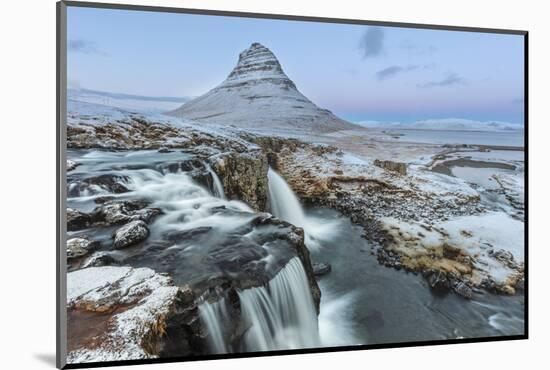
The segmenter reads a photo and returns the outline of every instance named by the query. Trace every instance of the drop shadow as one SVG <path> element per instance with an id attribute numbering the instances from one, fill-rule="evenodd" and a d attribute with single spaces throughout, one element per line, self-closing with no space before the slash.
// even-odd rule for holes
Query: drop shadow
<path id="1" fill-rule="evenodd" d="M 42 353 L 40 354 L 34 354 L 34 357 L 43 363 L 52 367 L 56 367 L 56 356 L 55 354 L 47 353 Z"/>

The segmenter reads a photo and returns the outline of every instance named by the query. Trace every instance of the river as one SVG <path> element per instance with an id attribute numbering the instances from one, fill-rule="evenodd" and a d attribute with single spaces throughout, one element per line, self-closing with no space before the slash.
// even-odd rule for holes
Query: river
<path id="1" fill-rule="evenodd" d="M 332 209 L 316 208 L 304 210 L 288 185 L 276 172 L 270 170 L 268 175 L 270 200 L 274 215 L 304 228 L 307 245 L 312 253 L 313 261 L 328 262 L 333 270 L 319 281 L 322 294 L 319 320 L 316 316 L 302 263 L 295 257 L 276 273 L 266 286 L 243 289 L 238 292 L 244 322 L 249 328 L 238 347 L 232 346 L 225 337 L 228 307 L 222 299 L 216 302 L 199 301 L 202 320 L 210 333 L 210 352 L 216 353 L 363 344 L 373 344 L 523 334 L 523 293 L 508 297 L 489 294 L 478 294 L 470 301 L 453 294 L 433 295 L 422 276 L 387 268 L 378 264 L 372 247 L 361 235 L 363 230 Z M 102 196 L 122 200 L 148 199 L 163 212 L 150 226 L 151 234 L 147 241 L 129 249 L 119 250 L 102 249 L 119 263 L 139 267 L 145 266 L 171 275 L 177 284 L 214 280 L 219 272 L 216 264 L 209 262 L 220 245 L 232 247 L 231 253 L 256 250 L 253 231 L 238 236 L 234 230 L 241 230 L 255 216 L 250 207 L 238 201 L 225 199 L 221 183 L 214 172 L 213 192 L 198 184 L 183 170 L 173 170 L 172 165 L 192 157 L 181 152 L 161 153 L 154 151 L 119 152 L 71 150 L 67 156 L 81 165 L 68 174 L 68 193 L 74 192 L 78 182 L 87 177 L 101 175 L 116 176 L 130 191 L 116 195 L 99 187 L 90 187 L 68 198 L 68 207 L 88 212 L 95 208 Z M 68 233 L 70 238 L 85 233 L 108 246 L 113 227 Z M 288 256 L 288 251 L 277 248 L 276 240 L 270 248 L 264 242 L 266 263 Z M 165 242 L 168 234 L 178 232 L 178 242 Z M 265 228 L 262 237 L 274 230 Z"/>

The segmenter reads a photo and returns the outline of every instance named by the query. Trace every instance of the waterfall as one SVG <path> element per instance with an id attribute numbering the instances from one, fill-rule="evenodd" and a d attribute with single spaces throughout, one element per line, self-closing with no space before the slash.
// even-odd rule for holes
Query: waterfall
<path id="1" fill-rule="evenodd" d="M 287 264 L 266 286 L 251 288 L 238 292 L 240 302 L 242 325 L 247 328 L 240 346 L 244 351 L 261 351 L 318 347 L 320 343 L 317 314 L 315 308 L 306 274 L 301 262 L 298 257 L 294 257 Z M 199 306 L 201 320 L 209 333 L 209 340 L 210 350 L 214 353 L 228 353 L 233 351 L 232 345 L 226 340 L 229 336 L 228 325 L 231 319 L 228 313 L 225 299 L 213 303 L 203 302 Z"/>
<path id="2" fill-rule="evenodd" d="M 205 163 L 205 166 L 208 171 L 212 177 L 213 181 L 214 189 L 214 195 L 218 197 L 218 198 L 225 199 L 224 191 L 223 186 L 221 181 L 214 170 L 211 167 L 208 163 Z"/>
<path id="3" fill-rule="evenodd" d="M 268 174 L 269 196 L 272 213 L 275 217 L 279 218 L 299 227 L 305 228 L 306 224 L 305 216 L 301 205 L 298 199 L 290 187 L 282 177 L 276 172 L 269 167 Z"/>
<path id="4" fill-rule="evenodd" d="M 283 178 L 276 172 L 269 167 L 268 174 L 269 198 L 272 214 L 278 218 L 286 221 L 298 227 L 303 228 L 305 237 L 305 244 L 311 250 L 317 250 L 321 248 L 320 240 L 329 240 L 338 226 L 338 221 L 329 221 L 317 219 L 311 217 L 307 218 L 297 197 Z"/>
<path id="5" fill-rule="evenodd" d="M 227 310 L 225 299 L 222 299 L 214 303 L 204 302 L 198 306 L 201 321 L 206 328 L 209 334 L 208 341 L 209 346 L 212 352 L 216 354 L 231 352 L 229 345 L 226 345 L 225 337 L 226 337 L 224 324 L 230 319 Z"/>
<path id="6" fill-rule="evenodd" d="M 258 351 L 315 347 L 320 345 L 318 327 L 317 316 L 306 275 L 300 260 L 296 256 L 270 281 L 267 287 L 260 287 L 249 289 L 239 292 L 242 313 L 244 322 L 250 326 L 244 337 L 246 351 Z"/>

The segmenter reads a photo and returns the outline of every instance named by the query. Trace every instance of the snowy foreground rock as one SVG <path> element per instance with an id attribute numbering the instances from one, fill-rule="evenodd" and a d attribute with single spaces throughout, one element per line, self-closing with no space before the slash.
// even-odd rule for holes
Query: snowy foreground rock
<path id="1" fill-rule="evenodd" d="M 72 272 L 67 275 L 67 306 L 69 321 L 69 334 L 68 363 L 78 363 L 155 358 L 169 345 L 166 334 L 170 329 L 170 324 L 175 320 L 182 323 L 182 329 L 193 333 L 193 320 L 197 319 L 196 307 L 193 302 L 193 294 L 189 288 L 174 286 L 170 278 L 147 268 L 139 268 L 107 266 L 103 267 L 92 267 Z M 180 344 L 182 352 L 186 349 L 191 353 L 191 344 L 183 340 Z"/>

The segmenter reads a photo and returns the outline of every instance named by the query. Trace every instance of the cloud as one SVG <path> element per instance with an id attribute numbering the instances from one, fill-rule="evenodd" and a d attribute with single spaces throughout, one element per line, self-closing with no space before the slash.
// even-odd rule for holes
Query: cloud
<path id="1" fill-rule="evenodd" d="M 381 55 L 384 49 L 384 32 L 382 28 L 376 27 L 369 27 L 363 35 L 360 41 L 360 48 L 362 52 L 364 58 L 368 58 L 375 57 Z"/>
<path id="2" fill-rule="evenodd" d="M 98 49 L 97 44 L 91 41 L 80 39 L 69 40 L 67 47 L 68 51 L 71 52 L 87 54 L 96 54 L 106 56 L 107 54 Z"/>
<path id="3" fill-rule="evenodd" d="M 432 81 L 416 85 L 421 88 L 446 87 L 456 85 L 464 85 L 466 84 L 466 80 L 457 74 L 455 73 L 450 73 L 448 76 L 441 80 L 436 81 Z"/>
<path id="4" fill-rule="evenodd" d="M 381 70 L 376 73 L 376 78 L 380 81 L 382 81 L 393 77 L 399 74 L 406 72 L 415 70 L 419 68 L 421 66 L 415 65 L 411 65 L 403 67 L 403 66 L 394 65 Z M 422 67 L 425 68 L 425 66 Z"/>

